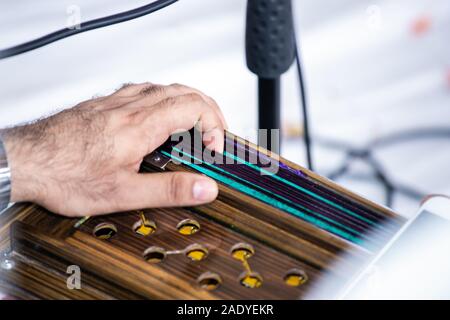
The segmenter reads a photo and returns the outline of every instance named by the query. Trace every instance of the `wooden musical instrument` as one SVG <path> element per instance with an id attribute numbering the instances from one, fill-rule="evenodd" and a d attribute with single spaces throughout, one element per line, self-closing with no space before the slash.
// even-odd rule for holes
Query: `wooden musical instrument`
<path id="1" fill-rule="evenodd" d="M 218 181 L 220 192 L 217 200 L 207 205 L 185 208 L 146 209 L 90 218 L 76 219 L 62 217 L 33 204 L 16 204 L 0 216 L 0 252 L 5 252 L 0 273 L 0 291 L 22 299 L 50 298 L 61 299 L 294 299 L 303 297 L 326 272 L 334 277 L 337 291 L 358 267 L 358 261 L 363 262 L 387 241 L 403 223 L 403 219 L 388 209 L 373 203 L 316 174 L 228 133 L 226 137 L 226 148 L 223 155 L 208 155 L 222 160 L 222 164 L 205 160 L 205 149 L 189 143 L 191 153 L 170 141 L 145 158 L 141 170 L 145 172 L 185 170 L 205 174 Z M 68 288 L 69 266 L 79 266 L 81 289 Z"/>

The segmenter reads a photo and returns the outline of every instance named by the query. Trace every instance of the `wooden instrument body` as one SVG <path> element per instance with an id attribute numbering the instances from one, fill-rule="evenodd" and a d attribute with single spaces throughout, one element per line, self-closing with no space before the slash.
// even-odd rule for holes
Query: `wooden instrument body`
<path id="1" fill-rule="evenodd" d="M 10 251 L 10 259 L 16 264 L 11 270 L 0 269 L 0 291 L 20 298 L 93 299 L 296 299 L 304 296 L 326 272 L 333 275 L 337 288 L 346 281 L 366 258 L 371 255 L 370 251 L 352 243 L 226 185 L 219 184 L 220 191 L 218 199 L 211 204 L 190 208 L 143 209 L 146 218 L 155 222 L 157 226 L 156 232 L 146 237 L 136 234 L 132 226 L 140 220 L 140 214 L 136 211 L 91 218 L 77 228 L 73 227 L 78 220 L 58 216 L 34 204 L 16 204 L 0 216 L 0 251 Z M 302 171 L 310 181 L 327 188 L 360 205 L 375 211 L 400 227 L 404 221 L 388 209 L 379 206 L 311 172 L 284 159 L 279 160 L 293 169 Z M 143 257 L 145 249 L 152 246 L 159 247 L 173 253 L 157 264 L 148 263 Z M 240 243 L 250 244 L 254 250 L 253 256 L 246 260 L 247 266 L 241 261 L 234 259 L 230 251 L 233 246 Z M 247 288 L 241 285 L 239 279 L 248 268 L 262 276 L 262 285 L 257 288 Z M 221 285 L 211 291 L 199 287 L 198 278 L 208 272 L 220 275 Z M 196 243 L 208 249 L 208 256 L 203 261 L 190 261 L 183 250 Z M 97 239 L 92 233 L 100 223 L 113 223 L 118 232 L 108 240 Z M 81 289 L 68 289 L 66 281 L 70 275 L 66 272 L 69 265 L 77 265 L 81 270 Z M 191 235 L 179 234 L 177 224 L 184 219 L 191 219 L 200 223 L 200 231 Z M 299 286 L 290 286 L 285 283 L 286 274 L 292 269 L 299 270 L 306 275 L 307 281 Z M 147 157 L 142 165 L 143 171 L 161 171 L 154 164 L 153 159 Z M 180 170 L 193 171 L 190 167 L 168 163 L 163 168 L 169 171 Z M 266 150 L 250 145 L 261 153 L 268 154 Z"/>

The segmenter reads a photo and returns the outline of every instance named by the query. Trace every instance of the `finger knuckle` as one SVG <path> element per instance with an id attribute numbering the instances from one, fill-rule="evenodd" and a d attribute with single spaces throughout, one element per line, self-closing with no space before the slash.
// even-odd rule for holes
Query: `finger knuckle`
<path id="1" fill-rule="evenodd" d="M 167 98 L 162 101 L 162 105 L 165 107 L 171 107 L 175 106 L 179 102 L 179 98 L 175 97 L 169 97 Z"/>
<path id="2" fill-rule="evenodd" d="M 139 94 L 143 96 L 147 96 L 156 95 L 164 93 L 164 87 L 159 85 L 149 84 L 150 85 L 146 85 L 143 89 L 140 90 Z"/>
<path id="3" fill-rule="evenodd" d="M 200 103 L 204 102 L 204 101 L 200 94 L 193 92 L 191 93 L 189 93 L 182 96 L 187 102 L 196 103 Z"/>
<path id="4" fill-rule="evenodd" d="M 174 83 L 170 84 L 170 88 L 171 86 L 173 89 L 180 90 L 188 88 L 184 85 L 179 83 Z"/>
<path id="5" fill-rule="evenodd" d="M 117 89 L 116 92 L 122 91 L 126 89 L 131 88 L 134 86 L 135 86 L 135 84 L 130 82 L 125 82 L 127 83 L 123 83 L 120 87 L 120 88 Z"/>
<path id="6" fill-rule="evenodd" d="M 179 174 L 173 174 L 170 178 L 167 188 L 167 196 L 169 201 L 174 203 L 178 203 L 182 202 L 183 198 L 183 192 L 184 188 L 185 180 L 184 176 Z"/>

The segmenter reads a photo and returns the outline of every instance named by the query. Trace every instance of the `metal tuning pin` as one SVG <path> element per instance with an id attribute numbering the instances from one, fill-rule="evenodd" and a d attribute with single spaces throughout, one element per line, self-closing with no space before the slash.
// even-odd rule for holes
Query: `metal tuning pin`
<path id="1" fill-rule="evenodd" d="M 157 151 L 155 151 L 151 153 L 144 158 L 144 161 L 155 167 L 160 168 L 158 169 L 164 170 L 166 165 L 171 161 L 171 158 L 167 157 L 163 155 Z"/>
<path id="2" fill-rule="evenodd" d="M 75 227 L 76 229 L 80 227 L 88 220 L 90 219 L 90 216 L 86 216 L 84 217 L 83 217 L 77 221 L 74 225 L 74 229 Z"/>

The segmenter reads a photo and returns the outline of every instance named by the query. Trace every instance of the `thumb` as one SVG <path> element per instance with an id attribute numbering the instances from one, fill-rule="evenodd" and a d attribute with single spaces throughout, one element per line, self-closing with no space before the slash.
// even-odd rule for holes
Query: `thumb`
<path id="1" fill-rule="evenodd" d="M 133 175 L 125 185 L 130 185 L 124 189 L 121 195 L 126 198 L 121 200 L 127 206 L 126 210 L 131 210 L 143 208 L 162 207 L 185 206 L 197 205 L 213 201 L 218 196 L 218 187 L 216 182 L 208 177 L 193 173 L 179 172 L 172 172 L 168 173 L 157 173 L 139 174 Z"/>

